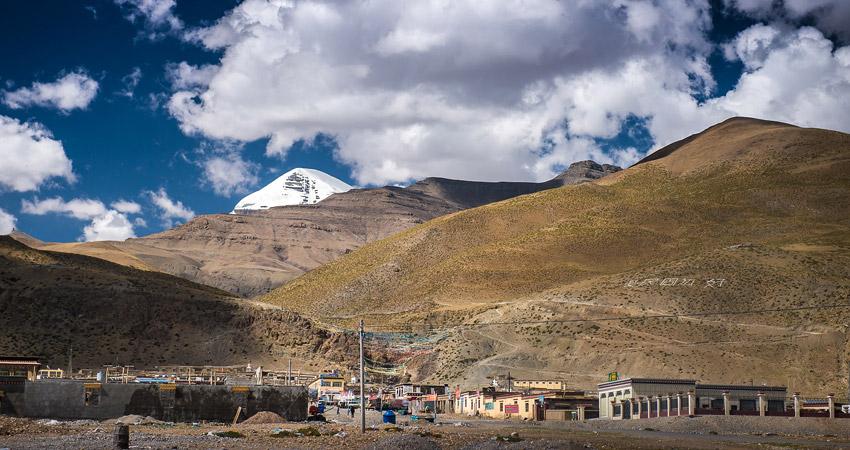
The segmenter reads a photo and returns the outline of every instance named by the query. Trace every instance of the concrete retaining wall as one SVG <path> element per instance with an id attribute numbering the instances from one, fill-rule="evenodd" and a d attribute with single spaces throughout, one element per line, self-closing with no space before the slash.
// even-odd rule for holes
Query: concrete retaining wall
<path id="1" fill-rule="evenodd" d="M 26 382 L 21 403 L 20 394 L 14 408 L 20 416 L 61 419 L 93 419 L 100 420 L 114 418 L 129 414 L 151 416 L 161 420 L 179 422 L 209 421 L 230 422 L 241 405 L 242 409 L 241 420 L 259 411 L 272 411 L 291 421 L 306 420 L 308 399 L 305 387 L 256 386 L 165 385 L 119 384 L 89 385 L 89 392 L 95 392 L 97 399 L 86 402 L 86 384 L 68 380 Z"/>

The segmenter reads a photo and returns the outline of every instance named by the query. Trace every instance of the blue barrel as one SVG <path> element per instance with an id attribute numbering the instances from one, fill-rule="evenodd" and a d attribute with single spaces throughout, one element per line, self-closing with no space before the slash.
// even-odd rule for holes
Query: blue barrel
<path id="1" fill-rule="evenodd" d="M 383 413 L 383 423 L 388 424 L 396 424 L 396 416 L 394 412 L 390 410 L 388 410 Z"/>

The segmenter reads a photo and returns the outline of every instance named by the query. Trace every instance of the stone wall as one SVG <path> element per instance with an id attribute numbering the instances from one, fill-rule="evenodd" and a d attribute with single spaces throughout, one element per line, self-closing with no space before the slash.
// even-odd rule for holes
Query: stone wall
<path id="1" fill-rule="evenodd" d="M 25 383 L 24 392 L 16 398 L 14 411 L 20 416 L 61 419 L 87 419 L 104 420 L 130 414 L 151 416 L 164 421 L 183 422 L 207 421 L 230 422 L 241 405 L 242 411 L 240 420 L 249 417 L 259 411 L 272 411 L 291 421 L 306 420 L 308 401 L 307 392 L 304 387 L 258 386 L 164 385 L 132 384 L 107 384 L 85 383 L 68 380 L 44 380 Z"/>

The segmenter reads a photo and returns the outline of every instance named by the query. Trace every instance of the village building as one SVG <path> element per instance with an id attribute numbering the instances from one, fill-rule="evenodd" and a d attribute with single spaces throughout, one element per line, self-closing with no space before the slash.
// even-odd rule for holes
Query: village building
<path id="1" fill-rule="evenodd" d="M 537 380 L 527 380 L 515 379 L 511 381 L 513 389 L 519 391 L 548 391 L 559 390 L 564 391 L 570 389 L 565 381 L 555 380 L 547 380 L 543 379 Z"/>
<path id="2" fill-rule="evenodd" d="M 41 365 L 39 357 L 31 356 L 0 356 L 0 377 L 9 381 L 13 381 L 16 379 L 28 381 L 36 381 L 38 372 Z"/>
<path id="3" fill-rule="evenodd" d="M 502 392 L 489 389 L 478 391 L 457 392 L 452 402 L 455 413 L 460 414 L 500 419 L 541 420 L 584 420 L 598 417 L 596 397 L 587 395 L 582 391 L 549 391 L 532 393 L 520 392 Z"/>
<path id="4" fill-rule="evenodd" d="M 423 384 L 403 383 L 395 386 L 395 398 L 402 399 L 408 399 L 417 398 L 424 394 L 446 394 L 450 391 L 448 385 L 433 385 Z"/>
<path id="5" fill-rule="evenodd" d="M 769 412 L 785 412 L 786 406 L 787 388 L 780 386 L 766 386 L 711 384 L 699 384 L 696 380 L 648 378 L 627 378 L 598 384 L 598 403 L 600 417 L 616 419 L 644 418 L 704 414 L 746 414 L 763 415 Z"/>
<path id="6" fill-rule="evenodd" d="M 345 379 L 337 372 L 321 373 L 315 380 L 308 385 L 308 390 L 310 397 L 330 403 L 336 402 L 340 400 L 342 395 L 345 391 Z"/>

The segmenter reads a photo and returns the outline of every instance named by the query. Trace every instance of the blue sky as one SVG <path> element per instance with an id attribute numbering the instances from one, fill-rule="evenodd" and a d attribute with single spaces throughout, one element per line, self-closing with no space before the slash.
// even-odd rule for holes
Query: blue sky
<path id="1" fill-rule="evenodd" d="M 3 56 L 0 62 L 0 114 L 12 131 L 0 139 L 0 158 L 21 162 L 30 147 L 13 144 L 23 124 L 47 132 L 72 164 L 72 175 L 41 169 L 33 186 L 0 173 L 0 217 L 14 217 L 15 228 L 50 242 L 149 234 L 187 220 L 193 214 L 228 212 L 239 199 L 293 167 L 317 168 L 356 186 L 402 183 L 429 175 L 491 180 L 543 180 L 581 158 L 628 165 L 648 151 L 732 115 L 755 115 L 807 125 L 847 129 L 846 104 L 820 104 L 824 117 L 806 115 L 800 103 L 778 104 L 776 99 L 757 97 L 759 79 L 782 76 L 783 52 L 824 52 L 832 61 L 825 79 L 805 78 L 814 90 L 828 85 L 832 96 L 845 92 L 850 79 L 842 50 L 847 30 L 828 18 L 848 11 L 841 4 L 825 11 L 790 6 L 742 6 L 733 1 L 693 2 L 686 7 L 667 8 L 664 1 L 622 0 L 588 11 L 534 1 L 512 15 L 473 7 L 435 13 L 430 1 L 409 9 L 380 8 L 380 15 L 361 2 L 320 5 L 298 2 L 291 8 L 263 1 L 101 0 L 7 1 L 0 5 Z M 97 83 L 91 100 L 82 92 L 35 95 L 37 83 L 52 84 L 71 74 Z M 555 24 L 559 13 L 579 20 Z M 138 208 L 112 205 L 120 200 L 136 204 Z M 211 180 L 212 160 L 222 162 Z M 801 80 L 787 81 L 799 89 Z"/>

